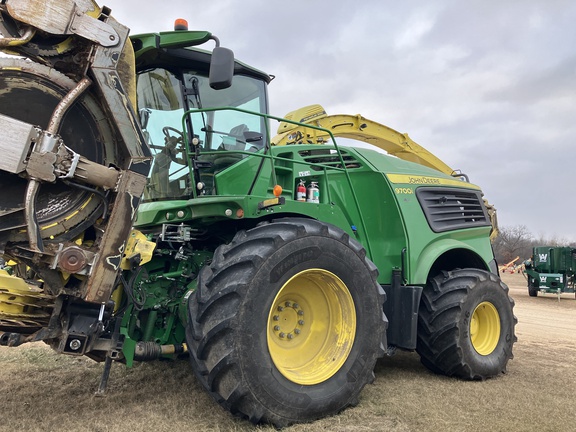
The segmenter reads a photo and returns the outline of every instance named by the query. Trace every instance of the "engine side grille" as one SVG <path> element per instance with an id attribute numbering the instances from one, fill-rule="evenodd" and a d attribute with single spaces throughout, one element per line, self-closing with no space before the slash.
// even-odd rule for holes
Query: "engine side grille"
<path id="1" fill-rule="evenodd" d="M 303 151 L 298 152 L 306 162 L 313 164 L 321 164 L 333 168 L 342 168 L 342 164 L 339 156 L 334 150 L 322 149 L 323 150 Z M 361 168 L 362 164 L 346 151 L 341 149 L 342 158 L 347 169 Z M 319 171 L 323 169 L 321 166 L 312 166 L 313 170 Z"/>
<path id="2" fill-rule="evenodd" d="M 487 211 L 484 205 L 480 191 L 465 191 L 448 188 L 419 188 L 416 192 L 417 197 L 431 228 L 435 232 L 441 232 L 458 229 L 482 226 L 490 226 L 491 224 Z"/>

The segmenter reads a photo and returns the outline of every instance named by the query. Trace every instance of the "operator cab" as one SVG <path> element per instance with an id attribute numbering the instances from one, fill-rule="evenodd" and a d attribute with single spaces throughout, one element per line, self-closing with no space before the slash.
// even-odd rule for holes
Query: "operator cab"
<path id="1" fill-rule="evenodd" d="M 212 88 L 209 76 L 214 74 L 214 66 L 210 70 L 211 53 L 193 48 L 157 49 L 152 56 L 148 51 L 139 57 L 138 45 L 135 43 L 137 59 L 137 104 L 144 136 L 154 156 L 154 160 L 144 195 L 144 202 L 163 200 L 181 200 L 214 193 L 213 180 L 214 175 L 245 158 L 247 153 L 262 151 L 267 144 L 266 119 L 243 111 L 267 114 L 268 110 L 266 85 L 271 80 L 269 75 L 238 62 L 234 62 L 234 74 L 231 84 L 220 89 Z"/>

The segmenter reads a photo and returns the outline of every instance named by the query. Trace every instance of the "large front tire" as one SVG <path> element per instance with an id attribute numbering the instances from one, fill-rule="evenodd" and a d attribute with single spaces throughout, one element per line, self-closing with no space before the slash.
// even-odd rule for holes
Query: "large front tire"
<path id="1" fill-rule="evenodd" d="M 356 405 L 361 388 L 374 380 L 373 370 L 377 358 L 384 354 L 386 320 L 383 312 L 384 292 L 376 282 L 377 270 L 367 258 L 363 247 L 338 228 L 312 220 L 302 219 L 281 219 L 237 234 L 231 243 L 217 248 L 211 264 L 200 272 L 197 292 L 189 299 L 189 322 L 186 335 L 194 370 L 200 381 L 220 404 L 233 413 L 257 423 L 266 422 L 282 427 L 293 423 L 310 421 L 336 413 L 350 405 Z"/>
<path id="2" fill-rule="evenodd" d="M 516 338 L 514 330 L 517 320 L 513 314 L 514 301 L 508 296 L 508 287 L 495 275 L 486 271 L 470 269 L 444 272 L 432 279 L 430 284 L 424 289 L 419 312 L 417 350 L 421 357 L 422 363 L 431 370 L 437 373 L 469 380 L 489 378 L 505 372 L 508 360 L 513 357 L 512 350 Z"/>

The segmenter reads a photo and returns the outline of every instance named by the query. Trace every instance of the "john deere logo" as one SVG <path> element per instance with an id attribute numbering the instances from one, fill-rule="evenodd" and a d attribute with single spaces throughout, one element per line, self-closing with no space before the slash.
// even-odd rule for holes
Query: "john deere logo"
<path id="1" fill-rule="evenodd" d="M 540 281 L 544 283 L 546 282 L 546 276 L 540 276 Z"/>
<path id="2" fill-rule="evenodd" d="M 542 262 L 547 262 L 547 254 L 539 254 L 539 261 Z"/>

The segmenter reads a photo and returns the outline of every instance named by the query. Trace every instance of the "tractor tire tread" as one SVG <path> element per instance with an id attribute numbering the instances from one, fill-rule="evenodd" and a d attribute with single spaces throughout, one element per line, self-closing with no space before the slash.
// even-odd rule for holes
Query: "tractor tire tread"
<path id="1" fill-rule="evenodd" d="M 239 330 L 239 310 L 248 285 L 263 261 L 285 245 L 304 236 L 315 236 L 328 237 L 345 245 L 361 259 L 374 282 L 377 299 L 382 305 L 385 300 L 385 293 L 376 282 L 378 271 L 374 264 L 366 258 L 366 253 L 359 243 L 351 239 L 349 235 L 334 227 L 314 220 L 297 218 L 288 218 L 261 223 L 251 230 L 238 232 L 230 243 L 217 248 L 210 265 L 203 268 L 199 274 L 197 290 L 189 299 L 188 308 L 189 319 L 186 331 L 186 337 L 190 353 L 190 359 L 197 379 L 218 403 L 235 415 L 248 419 L 253 423 L 268 422 L 280 428 L 301 420 L 284 417 L 270 410 L 251 393 L 250 386 L 245 381 L 234 346 Z M 374 380 L 373 368 L 376 358 L 384 355 L 384 347 L 382 343 L 362 361 L 373 367 L 358 379 L 364 380 L 339 410 L 358 403 L 358 394 L 366 384 Z M 382 328 L 386 327 L 386 319 L 382 311 Z M 304 421 L 313 420 L 305 417 Z"/>

